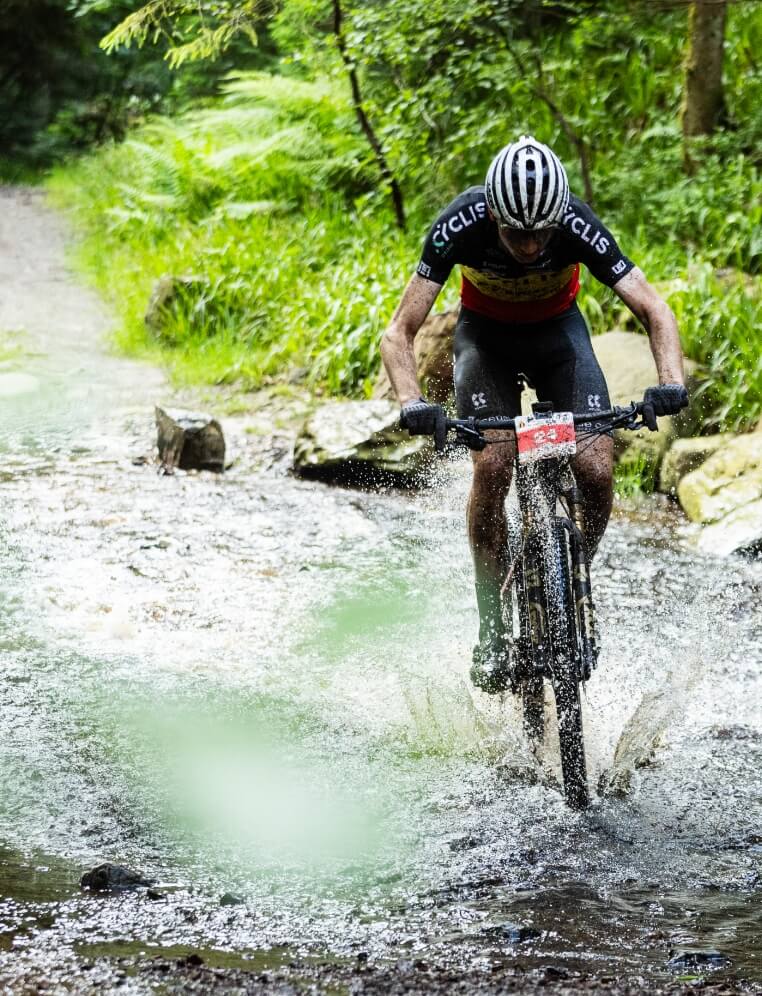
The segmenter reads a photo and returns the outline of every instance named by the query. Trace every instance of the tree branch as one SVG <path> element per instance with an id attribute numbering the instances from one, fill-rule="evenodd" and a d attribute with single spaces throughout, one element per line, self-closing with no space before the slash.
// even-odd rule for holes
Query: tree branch
<path id="1" fill-rule="evenodd" d="M 403 231 L 407 228 L 401 189 L 389 166 L 382 146 L 372 127 L 364 108 L 356 68 L 348 52 L 343 31 L 343 14 L 339 0 L 332 0 L 333 10 L 333 30 L 339 52 L 350 82 L 353 105 L 358 122 L 375 155 L 382 177 L 389 187 L 391 194 L 397 225 Z"/>

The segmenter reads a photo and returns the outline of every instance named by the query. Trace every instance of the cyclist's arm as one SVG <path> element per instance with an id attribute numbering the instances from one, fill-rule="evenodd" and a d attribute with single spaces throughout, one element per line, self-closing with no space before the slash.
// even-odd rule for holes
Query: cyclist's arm
<path id="1" fill-rule="evenodd" d="M 639 267 L 635 267 L 611 287 L 638 320 L 642 323 L 648 333 L 651 350 L 654 358 L 660 383 L 665 384 L 669 383 L 684 384 L 683 357 L 676 319 L 670 307 L 648 282 Z"/>
<path id="2" fill-rule="evenodd" d="M 397 399 L 401 405 L 422 395 L 418 380 L 416 362 L 413 346 L 414 339 L 442 288 L 441 284 L 414 274 L 408 284 L 397 308 L 382 338 L 380 348 L 382 359 Z"/>

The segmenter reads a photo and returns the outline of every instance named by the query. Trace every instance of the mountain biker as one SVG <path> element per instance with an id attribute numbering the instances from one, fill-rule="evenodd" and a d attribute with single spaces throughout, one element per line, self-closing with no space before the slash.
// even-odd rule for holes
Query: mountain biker
<path id="1" fill-rule="evenodd" d="M 583 263 L 600 282 L 612 288 L 647 331 L 659 381 L 644 396 L 650 416 L 675 414 L 687 404 L 681 349 L 675 315 L 589 207 L 570 192 L 565 169 L 551 148 L 524 134 L 495 155 L 483 186 L 472 186 L 455 198 L 434 221 L 424 243 L 421 259 L 381 340 L 381 355 L 401 408 L 401 424 L 412 434 L 444 435 L 445 410 L 422 397 L 412 343 L 455 263 L 461 266 L 461 305 L 454 335 L 454 381 L 458 417 L 514 416 L 520 412 L 519 374 L 527 375 L 540 400 L 551 401 L 556 410 L 594 413 L 610 406 L 605 380 L 594 354 L 587 325 L 575 301 L 579 286 L 579 263 Z M 472 681 L 485 692 L 500 692 L 509 686 L 512 638 L 501 607 L 501 588 L 508 570 L 505 501 L 511 482 L 515 443 L 511 439 L 472 452 L 473 478 L 467 509 L 468 534 L 474 565 L 480 636 L 473 652 Z M 613 442 L 610 434 L 595 437 L 571 462 L 584 500 L 588 557 L 592 557 L 605 530 L 612 506 Z"/>

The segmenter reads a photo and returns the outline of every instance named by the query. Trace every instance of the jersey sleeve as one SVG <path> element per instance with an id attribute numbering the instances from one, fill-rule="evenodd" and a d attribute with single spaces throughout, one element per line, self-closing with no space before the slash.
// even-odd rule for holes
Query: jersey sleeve
<path id="1" fill-rule="evenodd" d="M 416 274 L 440 284 L 444 284 L 468 243 L 476 237 L 487 217 L 486 202 L 480 188 L 470 188 L 450 203 L 434 222 L 426 236 Z"/>
<path id="2" fill-rule="evenodd" d="M 454 245 L 451 239 L 443 238 L 443 229 L 446 234 L 446 222 L 451 210 L 451 205 L 436 219 L 426 236 L 423 246 L 420 259 L 415 272 L 420 276 L 443 285 L 447 280 L 455 263 Z"/>
<path id="3" fill-rule="evenodd" d="M 610 287 L 617 283 L 620 279 L 634 268 L 635 264 L 623 253 L 612 234 L 603 224 L 588 205 L 576 198 L 571 198 L 569 210 L 564 219 L 564 226 L 568 238 L 573 241 L 578 259 L 583 263 L 598 281 Z"/>

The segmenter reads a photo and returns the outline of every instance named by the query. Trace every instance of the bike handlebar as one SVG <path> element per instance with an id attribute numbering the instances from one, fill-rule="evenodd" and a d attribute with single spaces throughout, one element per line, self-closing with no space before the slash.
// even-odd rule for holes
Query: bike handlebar
<path id="1" fill-rule="evenodd" d="M 638 420 L 643 414 L 644 402 L 631 402 L 630 406 L 616 406 L 606 410 L 573 414 L 574 425 L 589 424 L 591 433 L 604 433 L 613 428 L 622 428 L 635 430 L 645 426 L 644 422 Z M 446 432 L 454 430 L 460 442 L 481 449 L 490 441 L 484 437 L 483 432 L 490 429 L 506 430 L 515 432 L 516 419 L 508 416 L 494 416 L 489 418 L 445 419 Z M 437 443 L 437 449 L 443 449 L 445 441 L 442 437 Z M 648 428 L 655 431 L 655 425 L 648 424 Z M 547 414 L 550 418 L 554 413 L 549 411 Z M 544 413 L 534 413 L 540 416 Z"/>
<path id="2" fill-rule="evenodd" d="M 619 427 L 636 429 L 642 427 L 636 420 L 642 415 L 643 407 L 643 402 L 633 402 L 628 406 L 616 406 L 606 410 L 573 414 L 573 420 L 575 425 L 588 423 L 615 422 L 621 423 Z M 459 419 L 446 419 L 447 430 L 465 428 L 480 432 L 489 429 L 498 429 L 515 431 L 516 418 L 505 416 L 494 416 L 482 419 L 473 418 Z M 549 416 L 559 413 L 549 412 Z"/>

